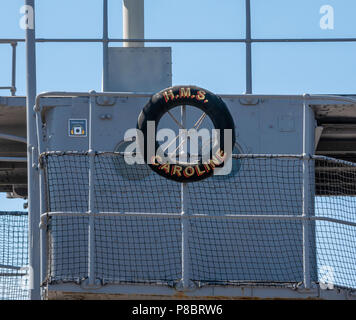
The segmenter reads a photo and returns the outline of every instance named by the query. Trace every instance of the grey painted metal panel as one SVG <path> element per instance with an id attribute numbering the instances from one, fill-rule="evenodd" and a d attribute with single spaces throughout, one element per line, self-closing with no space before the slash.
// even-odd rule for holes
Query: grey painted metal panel
<path id="1" fill-rule="evenodd" d="M 268 154 L 302 154 L 302 102 L 296 102 L 292 103 L 288 100 L 266 100 L 256 105 L 245 105 L 240 103 L 239 99 L 227 98 L 225 101 L 235 121 L 237 136 L 237 141 L 243 148 L 243 153 Z M 95 129 L 94 144 L 98 151 L 114 151 L 117 144 L 123 140 L 126 130 L 136 127 L 138 115 L 149 99 L 137 97 L 116 98 L 115 106 L 96 106 L 94 114 L 95 122 Z M 63 106 L 47 109 L 45 110 L 46 134 L 47 140 L 46 145 L 48 150 L 75 150 L 82 151 L 88 149 L 88 137 L 68 137 L 68 119 L 88 119 L 88 98 L 72 98 L 71 107 L 69 101 Z M 310 111 L 308 117 L 312 120 L 309 122 L 310 130 L 315 128 L 313 112 Z M 310 144 L 314 145 L 314 130 L 311 130 Z M 166 121 L 159 127 L 172 126 L 172 122 Z M 186 121 L 194 124 L 195 117 Z M 313 153 L 312 147 L 308 152 Z M 197 111 L 196 116 L 200 115 Z"/>
<path id="2" fill-rule="evenodd" d="M 154 93 L 172 85 L 172 66 L 171 47 L 126 48 L 118 47 L 109 47 L 108 52 L 108 83 L 106 87 L 106 91 L 135 92 L 150 92 Z"/>
<path id="3" fill-rule="evenodd" d="M 239 298 L 276 299 L 280 298 L 289 299 L 306 299 L 347 300 L 356 300 L 356 292 L 349 290 L 335 287 L 335 290 L 321 290 L 317 288 L 306 290 L 302 288 L 289 287 L 288 284 L 284 287 L 272 287 L 244 285 L 240 287 L 226 286 L 206 286 L 195 290 L 191 290 L 183 294 L 181 292 L 177 297 L 177 291 L 166 286 L 152 285 L 129 285 L 107 285 L 101 288 L 90 290 L 92 294 L 102 295 L 109 294 L 116 294 L 121 295 L 116 297 L 124 299 L 129 298 L 133 299 L 141 297 L 157 299 L 166 298 L 180 298 L 185 297 L 193 299 L 197 297 L 226 297 L 229 299 L 232 297 Z M 71 300 L 76 297 L 75 293 L 79 293 L 76 298 L 82 298 L 86 295 L 79 295 L 88 291 L 77 285 L 69 284 L 62 284 L 50 285 L 47 289 L 47 294 L 50 299 L 62 299 L 66 297 Z M 60 294 L 64 292 L 69 294 Z"/>

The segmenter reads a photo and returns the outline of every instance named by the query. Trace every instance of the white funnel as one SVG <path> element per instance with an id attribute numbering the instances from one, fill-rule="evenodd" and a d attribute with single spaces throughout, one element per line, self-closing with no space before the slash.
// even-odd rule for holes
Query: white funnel
<path id="1" fill-rule="evenodd" d="M 123 39 L 144 39 L 144 0 L 123 0 Z M 123 45 L 125 47 L 144 47 L 144 42 L 124 42 Z"/>

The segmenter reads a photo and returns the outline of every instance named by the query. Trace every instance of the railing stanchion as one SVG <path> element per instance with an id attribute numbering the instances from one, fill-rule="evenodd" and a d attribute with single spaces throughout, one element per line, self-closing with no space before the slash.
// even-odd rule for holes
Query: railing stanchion
<path id="1" fill-rule="evenodd" d="M 89 102 L 89 148 L 88 152 L 89 160 L 89 179 L 88 188 L 89 186 L 88 205 L 89 220 L 88 231 L 88 282 L 89 286 L 94 286 L 95 282 L 95 222 L 95 218 L 94 214 L 96 213 L 95 206 L 95 196 L 94 192 L 95 182 L 95 158 L 96 154 L 94 149 L 94 145 L 93 141 L 94 135 L 93 125 L 94 121 L 95 94 L 95 91 L 90 91 Z"/>
<path id="2" fill-rule="evenodd" d="M 250 0 L 246 0 L 245 4 L 246 8 L 246 40 L 245 38 L 246 44 L 246 94 L 252 94 L 252 51 L 251 30 L 251 15 L 250 4 Z"/>
<path id="3" fill-rule="evenodd" d="M 182 235 L 182 283 L 183 291 L 189 287 L 190 275 L 190 271 L 191 265 L 190 265 L 189 242 L 189 225 L 190 223 L 187 217 L 189 214 L 189 194 L 188 187 L 187 183 L 181 183 L 181 225 L 182 231 L 181 229 Z M 186 128 L 186 106 L 181 106 L 181 123 L 184 128 Z M 187 141 L 187 133 L 186 130 L 183 134 L 183 141 Z M 183 144 L 179 153 L 184 152 L 184 144 Z"/>
<path id="4" fill-rule="evenodd" d="M 13 42 L 11 43 L 12 49 L 12 76 L 11 89 L 10 89 L 12 97 L 13 96 L 15 96 L 16 92 L 16 52 L 17 42 Z"/>
<path id="5" fill-rule="evenodd" d="M 35 120 L 34 107 L 36 100 L 36 51 L 35 28 L 26 28 L 26 84 L 27 90 L 26 109 L 27 120 L 26 118 L 27 128 L 27 139 L 28 179 L 28 203 L 29 225 L 29 274 L 30 300 L 41 300 L 40 283 L 40 233 L 39 226 L 40 220 L 39 191 L 39 177 L 36 157 L 37 151 L 36 123 Z M 33 19 L 35 19 L 35 0 L 26 0 L 25 4 L 33 9 Z"/>
<path id="6" fill-rule="evenodd" d="M 307 138 L 310 136 L 307 133 L 309 122 L 307 122 L 307 112 L 308 104 L 305 98 L 303 101 L 303 157 L 304 155 L 303 164 L 303 177 L 302 198 L 303 204 L 302 213 L 303 221 L 302 219 L 303 245 L 303 277 L 304 287 L 308 289 L 311 287 L 310 270 L 310 243 L 309 234 L 310 230 L 309 226 L 310 222 L 307 218 L 309 217 L 310 201 L 309 164 L 310 160 L 307 156 L 307 150 L 310 150 L 307 148 L 308 142 Z"/>
<path id="7" fill-rule="evenodd" d="M 103 68 L 102 91 L 107 91 L 108 79 L 108 48 L 109 44 L 108 31 L 108 0 L 103 0 L 103 44 L 102 42 L 103 50 Z"/>
<path id="8" fill-rule="evenodd" d="M 189 195 L 188 194 L 188 185 L 185 183 L 181 183 L 181 189 L 182 217 L 182 221 L 181 225 L 182 229 L 182 283 L 183 289 L 187 289 L 189 287 L 190 275 L 190 270 L 191 266 L 190 266 L 189 243 L 189 219 L 186 218 L 189 213 L 188 208 Z"/>
<path id="9" fill-rule="evenodd" d="M 48 251 L 47 244 L 47 220 L 44 224 L 41 218 L 40 221 L 40 270 L 41 276 L 40 281 L 42 285 L 46 281 L 48 264 L 47 264 Z M 40 211 L 41 217 L 47 212 L 49 211 L 46 200 L 47 194 L 47 185 L 45 179 L 45 168 L 41 166 L 40 159 L 38 164 L 39 178 L 39 182 L 40 204 Z M 39 108 L 35 108 L 36 116 L 36 121 L 38 153 L 40 156 L 43 151 L 42 129 L 41 110 L 41 106 L 37 107 Z"/>

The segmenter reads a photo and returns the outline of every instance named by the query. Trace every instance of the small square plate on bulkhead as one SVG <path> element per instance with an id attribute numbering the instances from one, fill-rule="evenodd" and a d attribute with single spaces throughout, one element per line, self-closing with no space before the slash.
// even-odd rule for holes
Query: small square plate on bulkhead
<path id="1" fill-rule="evenodd" d="M 86 137 L 87 135 L 87 120 L 85 119 L 69 119 L 69 136 L 72 137 Z"/>

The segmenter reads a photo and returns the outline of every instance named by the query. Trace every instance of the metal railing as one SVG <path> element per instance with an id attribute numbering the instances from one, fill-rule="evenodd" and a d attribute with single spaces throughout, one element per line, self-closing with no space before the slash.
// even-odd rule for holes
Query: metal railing
<path id="1" fill-rule="evenodd" d="M 0 44 L 10 44 L 12 48 L 12 61 L 11 82 L 11 86 L 0 86 L 0 90 L 10 90 L 12 96 L 15 96 L 16 94 L 16 49 L 18 42 L 17 40 L 13 40 L 9 39 L 10 40 L 5 39 L 1 39 L 3 40 L 0 40 Z"/>
<path id="2" fill-rule="evenodd" d="M 108 0 L 103 0 L 103 34 L 102 38 L 36 38 L 35 43 L 103 43 L 103 88 L 104 92 L 107 81 L 107 71 L 108 47 L 109 43 L 133 43 L 137 42 L 150 43 L 244 43 L 246 46 L 245 71 L 246 75 L 246 94 L 251 94 L 253 91 L 252 69 L 253 65 L 252 59 L 253 43 L 295 43 L 336 42 L 356 42 L 356 37 L 328 38 L 253 38 L 251 30 L 252 23 L 251 18 L 251 0 L 245 0 L 245 16 L 246 20 L 245 31 L 245 38 L 215 39 L 211 38 L 193 39 L 183 38 L 179 39 L 169 38 L 145 39 L 131 39 L 109 38 L 108 21 Z M 9 38 L 7 39 L 0 39 L 0 43 L 11 44 L 12 48 L 12 75 L 11 86 L 0 87 L 0 89 L 7 89 L 11 91 L 11 95 L 15 96 L 16 90 L 16 46 L 20 43 L 27 41 L 21 38 Z"/>
<path id="3" fill-rule="evenodd" d="M 276 250 L 276 257 L 266 265 L 266 270 L 256 263 L 247 272 L 245 263 L 240 265 L 238 259 L 235 265 L 227 267 L 235 270 L 232 277 L 238 275 L 238 270 L 242 269 L 252 278 L 228 278 L 229 274 L 224 267 L 230 263 L 228 258 L 226 262 L 220 258 L 219 263 L 204 261 L 214 266 L 214 272 L 218 275 L 226 273 L 226 277 L 220 284 L 230 284 L 249 281 L 250 285 L 257 284 L 260 282 L 252 279 L 262 273 L 267 278 L 261 279 L 266 283 L 284 286 L 275 277 L 275 269 L 282 268 L 286 270 L 291 282 L 302 282 L 304 288 L 311 289 L 318 281 L 315 275 L 318 265 L 315 261 L 317 253 L 314 241 L 321 237 L 321 241 L 326 248 L 319 249 L 318 256 L 322 261 L 330 259 L 328 250 L 334 250 L 335 243 L 342 241 L 341 251 L 332 258 L 333 263 L 341 265 L 340 281 L 344 287 L 355 288 L 355 267 L 349 265 L 344 261 L 354 250 L 354 244 L 350 237 L 356 230 L 356 222 L 353 216 L 343 216 L 343 211 L 351 213 L 354 203 L 352 199 L 343 204 L 336 200 L 331 206 L 327 197 L 317 208 L 318 215 L 314 215 L 314 204 L 309 203 L 314 200 L 310 194 L 304 196 L 304 186 L 306 181 L 310 190 L 314 189 L 310 178 L 303 177 L 290 188 L 294 175 L 290 179 L 288 175 L 294 167 L 301 177 L 305 161 L 310 169 L 317 161 L 327 164 L 328 170 L 337 168 L 350 176 L 354 174 L 356 164 L 327 157 L 320 156 L 292 155 L 278 155 L 266 154 L 257 155 L 251 154 L 233 155 L 234 160 L 239 159 L 247 163 L 244 173 L 238 180 L 227 182 L 229 192 L 235 191 L 244 197 L 244 190 L 247 190 L 247 200 L 251 195 L 251 190 L 256 182 L 255 172 L 249 175 L 250 166 L 258 168 L 260 163 L 264 166 L 272 165 L 275 174 L 279 174 L 281 187 L 267 177 L 262 179 L 263 183 L 259 186 L 266 189 L 258 195 L 256 194 L 249 211 L 248 200 L 242 205 L 237 203 L 231 212 L 214 212 L 202 213 L 203 208 L 199 208 L 199 203 L 192 206 L 190 201 L 198 199 L 203 196 L 207 189 L 199 189 L 199 182 L 193 190 L 188 191 L 186 184 L 181 184 L 180 193 L 180 199 L 181 213 L 177 207 L 176 212 L 133 211 L 135 210 L 120 211 L 114 207 L 110 212 L 99 208 L 106 205 L 99 202 L 100 196 L 97 190 L 105 190 L 105 179 L 98 180 L 99 163 L 108 170 L 110 176 L 114 175 L 113 168 L 105 166 L 122 154 L 105 152 L 99 153 L 89 148 L 88 152 L 45 152 L 40 155 L 42 175 L 46 177 L 42 186 L 44 191 L 41 195 L 41 203 L 50 205 L 46 209 L 44 204 L 41 216 L 41 227 L 44 232 L 52 234 L 46 239 L 53 237 L 62 258 L 63 254 L 61 243 L 66 241 L 64 235 L 56 232 L 54 227 L 59 223 L 62 229 L 70 235 L 77 228 L 80 233 L 79 227 L 72 224 L 74 218 L 87 220 L 75 220 L 88 225 L 84 229 L 87 234 L 86 238 L 81 239 L 82 247 L 78 249 L 74 243 L 62 244 L 67 248 L 72 246 L 75 253 L 87 249 L 86 260 L 77 263 L 87 267 L 82 285 L 84 289 L 97 288 L 109 282 L 105 282 L 105 259 L 98 257 L 97 245 L 98 235 L 105 232 L 105 237 L 111 243 L 116 236 L 115 227 L 105 230 L 100 222 L 94 228 L 95 224 L 108 218 L 115 218 L 120 230 L 126 233 L 130 228 L 130 219 L 139 219 L 138 221 L 149 221 L 153 218 L 159 223 L 165 224 L 168 230 L 174 221 L 180 221 L 176 246 L 180 248 L 177 252 L 181 261 L 180 271 L 181 279 L 174 284 L 178 290 L 190 290 L 193 281 L 210 284 L 215 281 L 199 280 L 196 276 L 200 272 L 195 271 L 195 276 L 192 274 L 192 269 L 196 262 L 193 258 L 192 247 L 198 245 L 199 250 L 204 247 L 204 243 L 197 243 L 196 235 L 191 229 L 191 224 L 202 224 L 200 233 L 209 232 L 211 237 L 217 241 L 211 241 L 211 248 L 205 248 L 206 252 L 199 252 L 202 256 L 210 254 L 209 250 L 215 251 L 223 237 L 226 247 L 219 250 L 225 250 L 224 258 L 236 250 L 238 237 L 234 239 L 234 232 L 251 235 L 248 226 L 249 220 L 260 227 L 256 228 L 262 233 L 273 230 L 271 239 L 266 235 L 265 242 L 255 243 L 254 246 L 261 246 L 267 250 Z M 71 176 L 66 175 L 65 163 L 70 167 L 70 162 L 88 164 L 79 175 L 90 179 L 86 185 L 89 189 L 84 191 L 85 197 L 78 196 L 76 200 L 89 209 L 87 211 L 53 210 L 52 203 L 58 203 L 62 195 L 58 195 L 56 191 L 58 180 L 64 185 L 58 186 L 62 190 L 66 190 L 71 193 L 70 186 L 74 184 Z M 62 278 L 53 269 L 62 269 L 61 261 L 57 260 L 56 251 L 53 247 L 49 245 L 48 254 L 43 261 L 50 261 L 44 280 L 52 284 L 62 280 L 74 282 L 74 278 L 80 279 L 80 274 L 71 275 L 73 278 Z M 344 184 L 329 174 L 322 183 L 338 185 L 335 196 L 343 196 Z M 246 236 L 246 251 L 240 248 L 239 259 L 244 262 L 256 248 L 252 247 L 248 236 Z M 146 279 L 137 278 L 135 282 L 129 277 L 125 279 L 126 270 L 122 279 L 112 279 L 114 285 L 126 282 L 140 283 Z M 142 234 L 133 235 L 133 239 L 140 239 L 145 242 L 145 246 L 149 244 L 156 245 L 148 235 L 146 239 Z M 142 263 L 141 248 L 137 244 L 137 251 L 126 252 L 128 256 L 133 255 Z M 150 182 L 155 186 L 166 182 L 154 174 Z M 256 209 L 259 202 L 263 203 L 264 199 L 268 199 L 270 207 Z M 234 224 L 237 229 L 230 234 L 225 223 Z M 285 206 L 288 200 L 287 208 L 280 206 L 277 213 L 271 211 L 272 207 L 276 210 L 280 199 Z M 279 237 L 278 232 L 283 233 L 283 228 L 291 228 L 287 235 Z M 257 249 L 255 258 L 266 259 L 266 257 Z M 214 188 L 216 182 L 209 180 L 209 187 Z M 315 237 L 315 227 L 314 223 L 318 223 L 318 233 Z M 159 280 L 164 284 L 164 277 L 150 282 L 154 283 Z M 104 183 L 101 188 L 95 189 L 96 184 Z M 243 188 L 239 190 L 239 183 L 243 183 Z M 285 186 L 289 186 L 288 191 L 283 191 Z M 298 266 L 294 270 L 293 260 Z M 330 212 L 323 212 L 326 206 Z M 51 226 L 50 231 L 46 230 L 46 226 Z M 274 270 L 271 274 L 267 273 L 269 269 Z M 261 176 L 256 180 L 261 184 Z M 51 265 L 51 261 L 57 261 L 55 265 Z M 283 210 L 287 210 L 285 214 L 280 214 Z M 100 244 L 100 250 L 106 251 Z M 218 187 L 222 189 L 222 185 L 218 183 Z M 175 253 L 176 247 L 171 248 Z M 162 230 L 162 237 L 166 236 Z M 304 280 L 300 281 L 300 274 Z M 288 251 L 295 250 L 294 254 Z M 287 252 L 286 257 L 282 252 Z M 330 223 L 326 227 L 325 222 Z M 256 276 L 255 270 L 259 270 Z M 148 270 L 147 276 L 151 275 Z M 275 231 L 276 240 L 273 235 Z M 198 237 L 199 242 L 203 240 Z M 133 263 L 132 268 L 137 265 Z M 113 224 L 115 220 L 110 220 Z M 281 166 L 282 162 L 285 167 Z M 197 192 L 197 196 L 193 195 Z"/>

